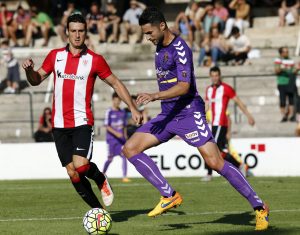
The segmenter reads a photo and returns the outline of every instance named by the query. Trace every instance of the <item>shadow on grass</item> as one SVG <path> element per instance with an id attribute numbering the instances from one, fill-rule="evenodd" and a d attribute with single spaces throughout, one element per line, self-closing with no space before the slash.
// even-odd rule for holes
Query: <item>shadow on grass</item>
<path id="1" fill-rule="evenodd" d="M 300 229 L 294 228 L 296 229 L 288 228 L 290 229 L 278 228 L 271 226 L 265 231 L 235 231 L 217 232 L 207 232 L 206 235 L 251 235 L 255 234 L 272 235 L 296 235 L 300 234 Z"/>
<path id="2" fill-rule="evenodd" d="M 133 210 L 115 211 L 111 211 L 110 213 L 114 222 L 121 222 L 128 221 L 128 219 L 134 217 L 138 215 L 145 214 L 145 218 L 146 217 L 148 216 L 146 214 L 152 209 L 145 209 L 143 210 Z"/>

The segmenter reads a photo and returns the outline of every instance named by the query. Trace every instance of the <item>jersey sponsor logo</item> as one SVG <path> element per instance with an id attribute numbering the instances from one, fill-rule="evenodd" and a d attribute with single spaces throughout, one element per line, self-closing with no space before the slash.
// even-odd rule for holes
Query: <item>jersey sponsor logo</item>
<path id="1" fill-rule="evenodd" d="M 156 73 L 158 78 L 161 79 L 159 78 L 164 78 L 171 72 L 168 70 L 165 71 L 161 68 L 163 67 L 160 67 L 156 69 Z"/>
<path id="2" fill-rule="evenodd" d="M 88 60 L 84 59 L 86 60 L 83 60 L 83 64 L 85 67 L 88 63 Z"/>
<path id="3" fill-rule="evenodd" d="M 163 62 L 165 63 L 169 60 L 169 56 L 168 52 L 166 52 L 164 53 Z"/>
<path id="4" fill-rule="evenodd" d="M 63 61 L 63 59 L 58 59 L 55 61 L 59 62 Z"/>
<path id="5" fill-rule="evenodd" d="M 198 137 L 198 131 L 195 131 L 185 134 L 186 139 L 192 139 Z"/>
<path id="6" fill-rule="evenodd" d="M 58 78 L 73 80 L 83 80 L 86 78 L 83 76 L 81 76 L 73 74 L 65 74 L 58 70 L 57 69 L 57 74 Z"/>

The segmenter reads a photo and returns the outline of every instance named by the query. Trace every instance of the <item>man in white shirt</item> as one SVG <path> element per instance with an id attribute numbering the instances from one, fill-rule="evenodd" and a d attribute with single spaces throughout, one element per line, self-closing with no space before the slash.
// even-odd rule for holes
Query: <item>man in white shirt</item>
<path id="1" fill-rule="evenodd" d="M 242 35 L 238 27 L 233 27 L 230 39 L 229 40 L 229 48 L 231 49 L 227 55 L 225 56 L 224 60 L 227 62 L 231 60 L 234 60 L 236 65 L 242 65 L 246 61 L 248 57 L 248 53 L 251 49 L 251 46 L 250 41 L 246 35 Z"/>
<path id="2" fill-rule="evenodd" d="M 142 32 L 138 22 L 139 18 L 143 11 L 146 7 L 144 4 L 139 2 L 135 0 L 131 0 L 130 3 L 130 7 L 125 13 L 123 17 L 123 23 L 122 23 L 120 28 L 121 32 L 121 37 L 120 41 L 123 43 L 129 43 L 129 34 L 136 34 L 136 42 L 139 43 L 142 41 Z"/>

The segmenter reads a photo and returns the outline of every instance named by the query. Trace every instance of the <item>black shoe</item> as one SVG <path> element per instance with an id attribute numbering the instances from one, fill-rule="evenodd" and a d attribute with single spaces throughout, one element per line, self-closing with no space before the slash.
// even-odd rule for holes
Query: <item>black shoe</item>
<path id="1" fill-rule="evenodd" d="M 296 120 L 296 118 L 294 114 L 292 117 L 290 117 L 289 121 L 291 122 L 295 122 Z"/>
<path id="2" fill-rule="evenodd" d="M 281 123 L 286 122 L 287 122 L 288 118 L 287 117 L 283 117 L 281 121 Z"/>

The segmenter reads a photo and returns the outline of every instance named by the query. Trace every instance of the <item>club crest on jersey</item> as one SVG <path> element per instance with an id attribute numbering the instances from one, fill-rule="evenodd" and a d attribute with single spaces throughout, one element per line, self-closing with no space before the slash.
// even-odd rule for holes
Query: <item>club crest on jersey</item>
<path id="1" fill-rule="evenodd" d="M 86 66 L 88 64 L 88 60 L 84 59 L 83 61 L 83 65 Z"/>
<path id="2" fill-rule="evenodd" d="M 169 56 L 168 52 L 166 52 L 164 53 L 163 62 L 165 63 L 169 60 Z"/>
<path id="3" fill-rule="evenodd" d="M 187 71 L 182 71 L 182 77 L 185 78 L 187 77 Z"/>

